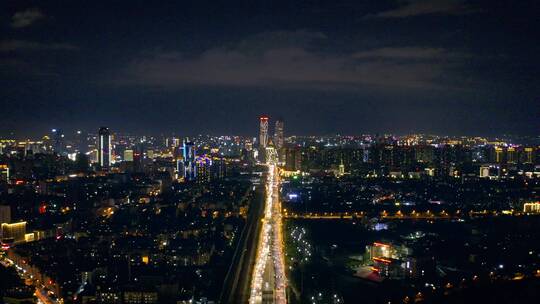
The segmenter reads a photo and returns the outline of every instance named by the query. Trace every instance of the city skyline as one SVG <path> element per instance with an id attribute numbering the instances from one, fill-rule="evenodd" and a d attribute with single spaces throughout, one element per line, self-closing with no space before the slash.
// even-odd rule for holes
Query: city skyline
<path id="1" fill-rule="evenodd" d="M 492 139 L 517 140 L 517 144 L 521 140 L 528 142 L 535 142 L 540 140 L 540 136 L 535 134 L 518 134 L 505 132 L 492 134 L 484 134 L 474 133 L 470 134 L 462 133 L 455 134 L 449 133 L 412 132 L 398 133 L 386 131 L 380 132 L 367 132 L 348 133 L 332 132 L 310 133 L 305 134 L 299 133 L 292 133 L 287 129 L 286 133 L 283 128 L 284 121 L 281 116 L 277 118 L 259 114 L 257 117 L 251 117 L 251 123 L 259 123 L 258 129 L 247 132 L 232 133 L 218 132 L 187 132 L 181 133 L 176 131 L 164 132 L 134 132 L 127 130 L 114 128 L 110 133 L 123 136 L 146 136 L 158 138 L 177 138 L 175 139 L 184 138 L 188 139 L 194 136 L 227 136 L 249 138 L 255 139 L 258 143 L 261 139 L 261 124 L 263 119 L 267 122 L 266 131 L 266 143 L 270 141 L 275 144 L 276 141 L 281 142 L 281 146 L 284 138 L 293 137 L 330 137 L 334 136 L 355 137 L 363 137 L 367 136 L 376 137 L 403 137 L 419 135 L 423 136 L 446 137 L 455 138 L 480 137 L 488 139 Z M 0 138 L 7 140 L 17 140 L 21 141 L 30 140 L 41 140 L 47 137 L 52 140 L 58 135 L 69 140 L 78 141 L 83 137 L 99 135 L 100 128 L 110 128 L 100 125 L 88 129 L 74 128 L 69 128 L 65 129 L 56 127 L 47 129 L 38 130 L 36 134 L 28 135 L 23 135 L 13 132 L 9 132 L 4 134 L 0 133 Z"/>

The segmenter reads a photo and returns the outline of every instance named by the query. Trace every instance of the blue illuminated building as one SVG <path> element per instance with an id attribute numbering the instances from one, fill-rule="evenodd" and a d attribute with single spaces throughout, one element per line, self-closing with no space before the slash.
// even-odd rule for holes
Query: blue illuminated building
<path id="1" fill-rule="evenodd" d="M 194 143 L 188 139 L 184 140 L 182 152 L 183 152 L 183 176 L 186 181 L 194 181 L 196 178 L 196 161 L 195 163 L 196 155 L 196 151 Z"/>

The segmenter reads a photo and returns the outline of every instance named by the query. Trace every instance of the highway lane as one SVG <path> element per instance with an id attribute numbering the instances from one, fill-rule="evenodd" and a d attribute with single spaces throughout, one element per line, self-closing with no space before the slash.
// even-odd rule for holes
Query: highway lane
<path id="1" fill-rule="evenodd" d="M 265 202 L 263 224 L 260 232 L 259 241 L 257 247 L 257 257 L 253 271 L 251 287 L 251 293 L 249 299 L 249 304 L 270 303 L 286 304 L 286 282 L 282 230 L 281 205 L 279 198 L 280 181 L 278 168 L 272 164 L 268 164 L 268 176 L 266 180 L 266 198 Z"/>
<path id="2" fill-rule="evenodd" d="M 220 303 L 247 303 L 250 295 L 250 284 L 252 272 L 255 262 L 257 245 L 261 227 L 261 219 L 263 216 L 265 193 L 264 184 L 256 187 L 254 196 L 251 201 L 245 226 L 241 234 L 237 244 L 230 268 L 225 279 L 220 298 Z"/>

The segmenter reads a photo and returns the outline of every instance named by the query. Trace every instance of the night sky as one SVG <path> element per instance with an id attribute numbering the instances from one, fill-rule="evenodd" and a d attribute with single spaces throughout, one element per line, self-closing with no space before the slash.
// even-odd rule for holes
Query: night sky
<path id="1" fill-rule="evenodd" d="M 456 135 L 540 134 L 540 1 L 379 0 L 365 1 L 289 1 L 97 1 L 1 1 L 0 9 L 0 136 L 40 136 L 52 128 L 93 131 L 103 124 L 115 131 L 145 134 L 223 134 L 256 135 L 259 114 L 284 118 L 287 135 L 390 133 L 402 134 L 416 132 Z"/>

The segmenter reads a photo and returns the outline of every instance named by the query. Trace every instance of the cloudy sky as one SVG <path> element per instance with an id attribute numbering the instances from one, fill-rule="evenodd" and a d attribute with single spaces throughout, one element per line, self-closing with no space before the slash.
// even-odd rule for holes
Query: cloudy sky
<path id="1" fill-rule="evenodd" d="M 258 115 L 264 114 L 285 119 L 287 134 L 431 133 L 465 135 L 540 134 L 540 5 L 538 1 L 392 0 L 362 1 L 216 1 L 205 5 L 198 1 L 76 1 L 8 1 L 0 3 L 0 100 L 2 111 L 0 134 L 26 136 L 41 135 L 51 128 L 94 130 L 103 125 L 123 132 L 192 134 L 199 133 L 255 135 Z"/>

